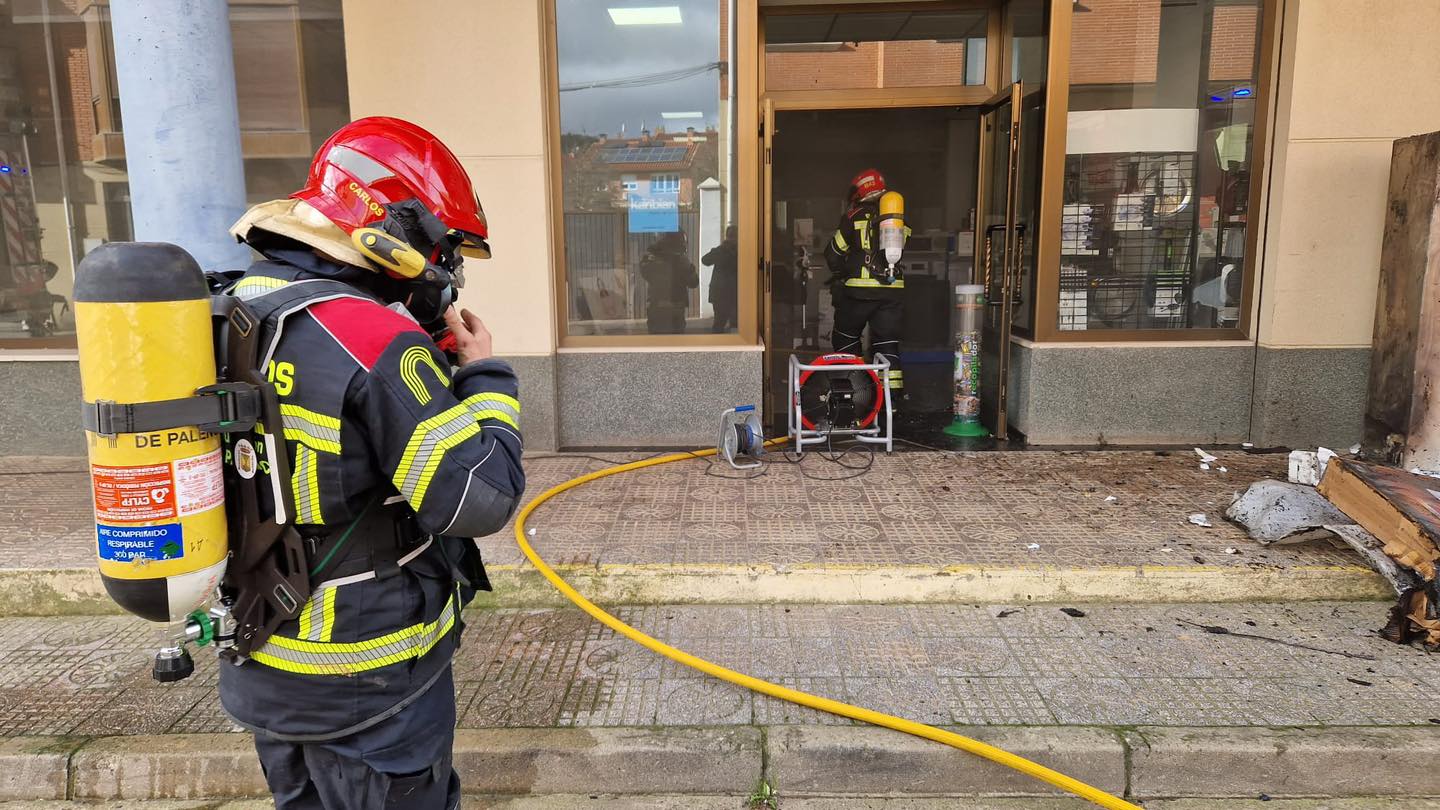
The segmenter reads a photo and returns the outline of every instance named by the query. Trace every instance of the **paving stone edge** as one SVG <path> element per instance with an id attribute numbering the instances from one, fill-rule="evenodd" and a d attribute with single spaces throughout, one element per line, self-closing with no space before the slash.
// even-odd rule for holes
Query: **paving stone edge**
<path id="1" fill-rule="evenodd" d="M 898 796 L 1044 797 L 1058 795 L 1041 784 L 937 744 L 878 728 L 858 726 L 728 726 L 724 727 L 464 729 L 457 732 L 456 761 L 469 792 L 487 795 L 625 794 L 746 795 L 762 777 L 769 779 L 783 797 Z M 1440 750 L 1440 732 L 1431 727 L 1226 728 L 993 726 L 955 729 L 1065 771 L 1112 792 L 1149 799 L 1213 798 L 1440 797 L 1440 772 L 1432 767 Z M 248 735 L 236 734 L 105 737 L 19 737 L 0 740 L 0 801 L 80 800 L 245 799 L 267 795 Z"/>
<path id="2" fill-rule="evenodd" d="M 1149 603 L 1252 601 L 1348 601 L 1393 599 L 1394 593 L 1380 576 L 1362 566 L 1321 566 L 1278 568 L 1203 566 L 1027 567 L 929 566 L 615 565 L 557 566 L 557 571 L 595 602 L 610 605 L 665 604 L 679 602 L 702 604 L 882 604 L 939 602 L 1009 604 L 1075 601 Z M 118 614 L 93 569 L 0 569 L 0 617 L 94 615 Z M 569 604 L 529 565 L 495 565 L 489 569 L 496 591 L 477 600 L 477 605 L 492 607 L 550 607 Z"/>

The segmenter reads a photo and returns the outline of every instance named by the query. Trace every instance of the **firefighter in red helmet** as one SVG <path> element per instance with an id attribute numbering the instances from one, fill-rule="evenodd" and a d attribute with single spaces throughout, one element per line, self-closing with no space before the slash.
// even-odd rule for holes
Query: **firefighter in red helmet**
<path id="1" fill-rule="evenodd" d="M 460 641 L 461 610 L 478 589 L 489 589 L 474 538 L 497 532 L 511 516 L 524 490 L 517 377 L 508 364 L 491 356 L 491 337 L 476 316 L 453 306 L 465 258 L 489 258 L 488 226 L 470 180 L 454 155 L 432 134 L 404 120 L 376 117 L 344 125 L 316 153 L 306 187 L 290 197 L 254 206 L 231 232 L 263 256 L 229 287 L 260 320 L 265 369 L 279 396 L 283 425 L 269 425 L 290 461 L 296 527 L 303 538 L 313 596 L 236 666 L 222 664 L 219 687 L 225 712 L 255 734 L 257 751 L 278 809 L 359 810 L 386 807 L 449 810 L 459 802 L 460 788 L 450 762 L 456 711 L 450 660 Z M 454 336 L 454 365 L 432 337 L 447 327 Z"/>
<path id="2" fill-rule="evenodd" d="M 899 395 L 903 390 L 904 381 L 900 365 L 900 339 L 903 320 L 904 274 L 897 268 L 891 269 L 884 258 L 879 239 L 879 200 L 887 191 L 884 177 L 876 169 L 867 169 L 854 176 L 849 189 L 847 211 L 826 248 L 825 257 L 831 273 L 830 286 L 835 313 L 832 331 L 834 351 L 862 355 L 862 336 L 867 324 L 870 329 L 870 355 L 881 354 L 891 363 L 888 383 Z"/>

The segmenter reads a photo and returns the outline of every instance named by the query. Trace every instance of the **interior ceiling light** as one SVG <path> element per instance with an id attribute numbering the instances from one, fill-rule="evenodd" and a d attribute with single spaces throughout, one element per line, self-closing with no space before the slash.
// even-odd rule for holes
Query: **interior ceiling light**
<path id="1" fill-rule="evenodd" d="M 661 115 L 663 119 L 671 120 L 676 119 L 698 119 L 703 117 L 703 113 L 698 111 L 691 111 L 687 112 L 662 112 Z"/>
<path id="2" fill-rule="evenodd" d="M 615 25 L 675 25 L 683 23 L 679 6 L 655 6 L 653 7 L 613 7 L 606 9 Z"/>

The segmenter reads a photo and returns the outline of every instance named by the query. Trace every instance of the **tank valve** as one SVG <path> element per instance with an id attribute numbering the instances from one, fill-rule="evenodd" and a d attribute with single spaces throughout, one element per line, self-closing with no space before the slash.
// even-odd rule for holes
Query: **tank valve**
<path id="1" fill-rule="evenodd" d="M 194 661 L 186 647 L 187 643 L 193 643 L 198 647 L 203 647 L 215 640 L 215 626 L 210 613 L 198 609 L 189 615 L 184 622 L 174 624 L 169 635 L 169 643 L 155 654 L 152 672 L 154 680 L 164 683 L 177 682 L 189 677 L 194 671 Z M 228 620 L 228 610 L 224 613 Z"/>

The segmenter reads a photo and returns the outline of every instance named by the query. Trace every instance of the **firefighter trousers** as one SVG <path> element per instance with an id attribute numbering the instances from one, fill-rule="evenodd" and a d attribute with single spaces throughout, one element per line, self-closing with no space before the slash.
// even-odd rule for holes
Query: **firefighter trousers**
<path id="1" fill-rule="evenodd" d="M 832 343 L 834 351 L 863 356 L 862 335 L 868 323 L 870 330 L 870 356 L 863 358 L 869 362 L 877 354 L 884 356 L 891 365 L 889 384 L 892 389 L 902 389 L 904 384 L 900 364 L 900 339 L 904 315 L 903 306 L 898 292 L 883 298 L 860 298 L 852 296 L 841 286 L 834 296 L 835 313 L 832 331 Z"/>
<path id="2" fill-rule="evenodd" d="M 256 734 L 256 749 L 277 810 L 456 810 L 460 801 L 460 782 L 451 765 L 456 713 L 453 677 L 448 669 L 418 700 L 375 726 L 347 737 L 325 742 L 295 743 Z"/>

